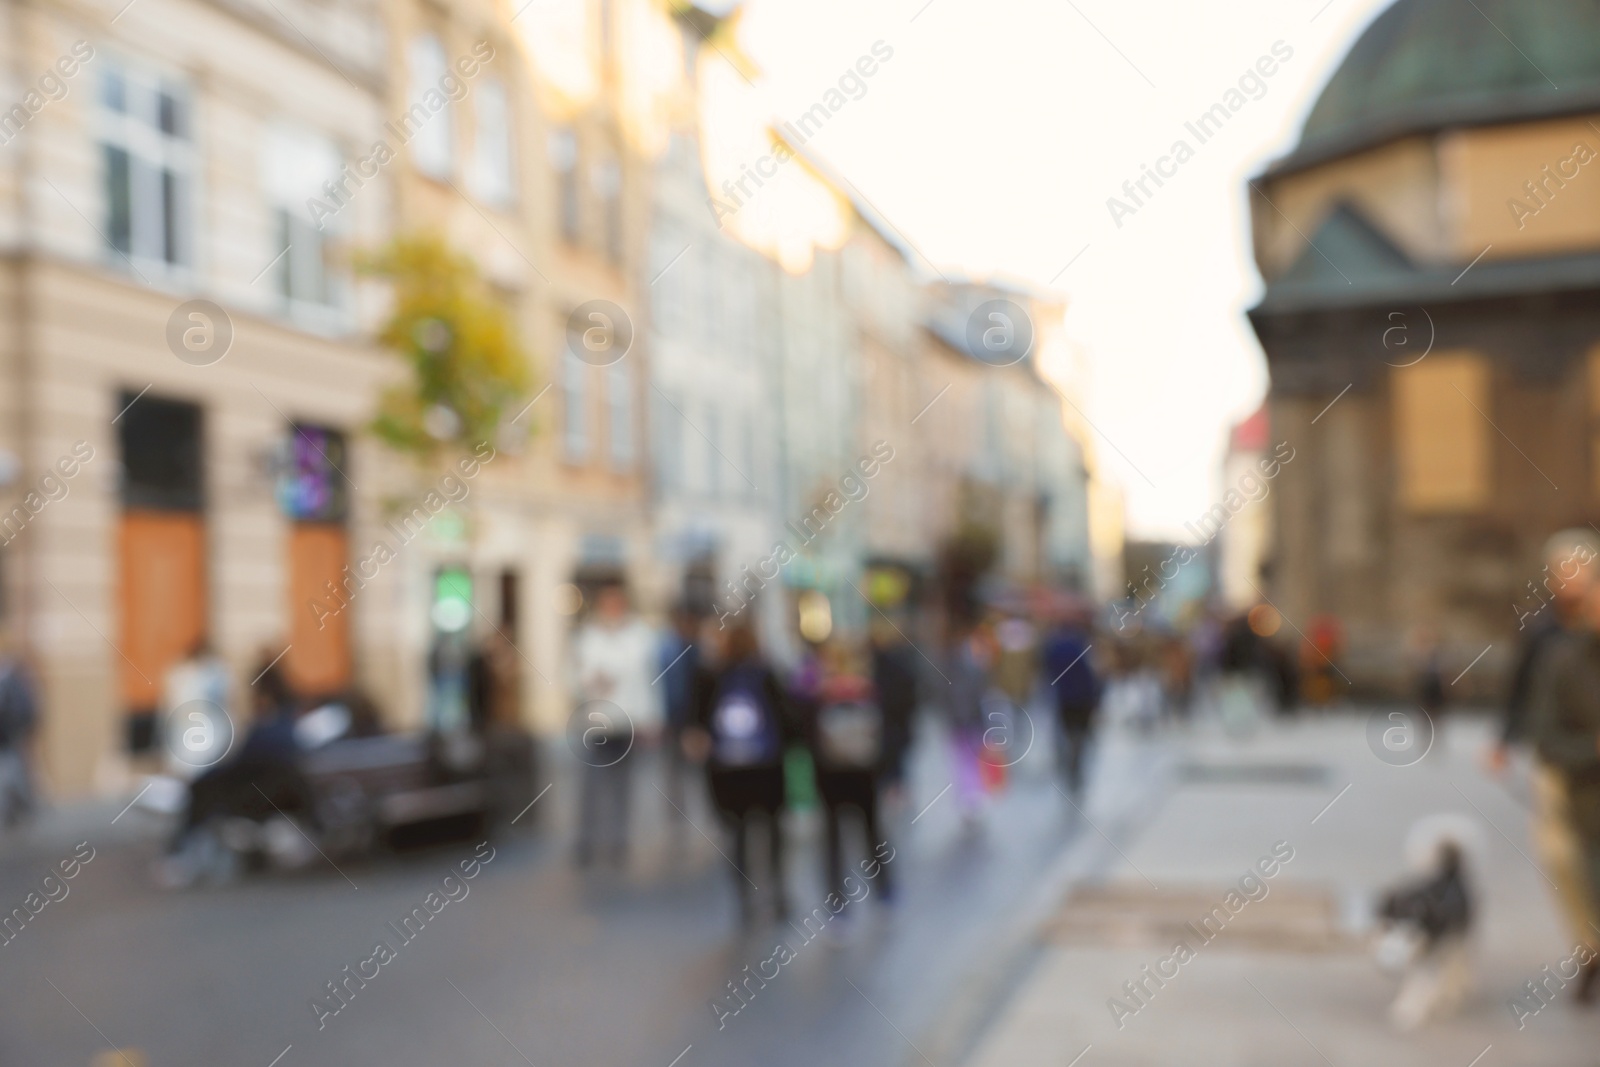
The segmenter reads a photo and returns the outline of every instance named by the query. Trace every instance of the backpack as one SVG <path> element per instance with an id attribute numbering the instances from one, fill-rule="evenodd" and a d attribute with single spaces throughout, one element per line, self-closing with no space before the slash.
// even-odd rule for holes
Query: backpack
<path id="1" fill-rule="evenodd" d="M 780 762 L 782 745 L 777 710 L 771 706 L 766 689 L 766 673 L 759 667 L 742 666 L 731 669 L 718 686 L 710 724 L 713 760 L 721 766 L 735 768 L 776 765 Z"/>
<path id="2" fill-rule="evenodd" d="M 883 714 L 875 703 L 865 700 L 843 700 L 824 704 L 817 713 L 818 761 L 825 770 L 872 770 L 878 766 L 883 752 Z"/>
<path id="3" fill-rule="evenodd" d="M 1101 698 L 1101 682 L 1094 668 L 1092 655 L 1088 655 L 1089 643 L 1084 637 L 1072 632 L 1057 632 L 1047 643 L 1044 659 L 1046 685 L 1053 690 L 1056 702 L 1064 707 L 1091 708 L 1098 704 Z"/>

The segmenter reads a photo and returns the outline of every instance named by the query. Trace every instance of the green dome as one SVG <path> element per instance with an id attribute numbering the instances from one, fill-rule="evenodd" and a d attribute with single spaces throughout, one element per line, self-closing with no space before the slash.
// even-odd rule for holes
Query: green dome
<path id="1" fill-rule="evenodd" d="M 1304 125 L 1300 145 L 1285 164 L 1307 164 L 1407 134 L 1463 125 L 1477 125 L 1600 109 L 1600 0 L 1397 0 L 1368 27 L 1325 87 Z"/>

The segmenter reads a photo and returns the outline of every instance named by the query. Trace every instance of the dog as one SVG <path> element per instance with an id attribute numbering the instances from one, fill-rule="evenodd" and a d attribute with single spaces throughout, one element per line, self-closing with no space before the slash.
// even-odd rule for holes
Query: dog
<path id="1" fill-rule="evenodd" d="M 1437 816 L 1419 821 L 1409 833 L 1405 849 L 1417 875 L 1383 894 L 1377 910 L 1381 931 L 1375 947 L 1380 967 L 1401 974 L 1400 986 L 1389 1012 L 1393 1026 L 1407 1032 L 1428 1022 L 1448 1018 L 1459 1010 L 1473 986 L 1472 948 L 1477 902 L 1469 870 L 1469 858 L 1476 853 L 1480 836 L 1474 823 L 1457 816 Z"/>

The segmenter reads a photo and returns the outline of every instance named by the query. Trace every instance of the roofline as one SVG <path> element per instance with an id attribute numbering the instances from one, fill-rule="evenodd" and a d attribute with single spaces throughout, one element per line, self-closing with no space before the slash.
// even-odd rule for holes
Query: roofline
<path id="1" fill-rule="evenodd" d="M 798 160 L 820 180 L 849 203 L 857 216 L 916 271 L 921 272 L 919 261 L 923 259 L 892 223 L 869 202 L 844 175 L 819 155 L 791 136 L 784 128 L 789 125 L 785 120 L 774 118 L 767 128 L 772 137 L 792 152 Z"/>
<path id="2" fill-rule="evenodd" d="M 1461 273 L 1456 264 L 1433 264 L 1406 275 L 1363 279 L 1352 287 L 1270 284 L 1260 300 L 1245 312 L 1251 320 L 1328 312 L 1340 312 L 1423 303 L 1467 304 L 1500 299 L 1600 291 L 1600 252 L 1583 252 L 1572 254 L 1493 260 Z"/>
<path id="3" fill-rule="evenodd" d="M 1553 100 L 1548 93 L 1526 91 L 1502 96 L 1492 110 L 1485 111 L 1480 100 L 1414 108 L 1387 121 L 1340 135 L 1314 139 L 1309 145 L 1303 142 L 1287 155 L 1268 164 L 1252 181 L 1286 176 L 1413 137 L 1435 136 L 1454 130 L 1516 124 L 1588 113 L 1600 113 L 1600 88 Z"/>

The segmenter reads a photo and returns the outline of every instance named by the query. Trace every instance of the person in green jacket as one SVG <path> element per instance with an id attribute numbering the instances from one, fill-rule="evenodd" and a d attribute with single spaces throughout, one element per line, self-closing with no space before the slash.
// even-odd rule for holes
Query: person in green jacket
<path id="1" fill-rule="evenodd" d="M 1575 866 L 1586 883 L 1592 914 L 1600 908 L 1600 585 L 1589 586 L 1575 626 L 1555 639 L 1541 658 L 1528 706 L 1527 735 L 1543 765 L 1558 774 L 1565 787 L 1568 820 L 1580 855 Z M 1600 960 L 1592 960 L 1584 968 L 1577 999 L 1587 1003 L 1595 993 Z M 1584 939 L 1591 951 L 1600 945 L 1600 931 L 1591 926 Z"/>

